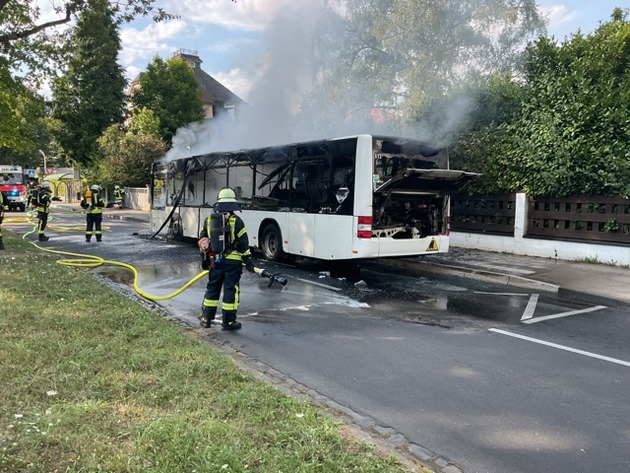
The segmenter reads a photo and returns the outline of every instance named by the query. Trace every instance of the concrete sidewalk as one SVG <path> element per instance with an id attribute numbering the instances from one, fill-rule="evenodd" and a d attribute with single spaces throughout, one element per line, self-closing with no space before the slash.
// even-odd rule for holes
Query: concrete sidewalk
<path id="1" fill-rule="evenodd" d="M 586 302 L 613 306 L 630 305 L 630 268 L 596 263 L 578 262 L 547 258 L 543 258 L 452 247 L 447 255 L 433 255 L 417 258 L 421 262 L 431 267 L 427 270 L 457 273 L 464 277 L 491 280 L 509 285 L 553 292 Z"/>
<path id="2" fill-rule="evenodd" d="M 415 258 L 380 259 L 379 263 L 404 269 L 453 274 L 463 277 L 486 280 L 509 286 L 528 288 L 532 290 L 553 292 L 586 302 L 611 306 L 630 305 L 630 268 L 624 267 L 517 255 L 456 247 L 451 247 L 448 254 L 429 255 Z M 113 218 L 148 223 L 150 216 L 149 212 L 131 209 L 111 209 L 104 209 L 104 218 Z M 82 212 L 79 204 L 54 203 L 53 208 L 57 208 Z"/>

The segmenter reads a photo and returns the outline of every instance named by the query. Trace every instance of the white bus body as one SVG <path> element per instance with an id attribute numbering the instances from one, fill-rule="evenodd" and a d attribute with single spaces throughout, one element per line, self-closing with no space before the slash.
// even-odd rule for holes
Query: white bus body
<path id="1" fill-rule="evenodd" d="M 210 214 L 218 192 L 223 186 L 235 188 L 242 209 L 241 215 L 248 230 L 251 245 L 260 248 L 267 259 L 276 260 L 286 254 L 328 260 L 346 260 L 417 255 L 448 252 L 449 246 L 449 194 L 474 178 L 477 174 L 449 169 L 447 149 L 433 147 L 417 140 L 395 137 L 358 135 L 347 137 L 278 146 L 261 149 L 211 153 L 169 162 L 160 159 L 154 164 L 151 194 L 151 230 L 156 233 L 168 221 L 168 231 L 172 236 L 197 238 L 206 216 Z"/>

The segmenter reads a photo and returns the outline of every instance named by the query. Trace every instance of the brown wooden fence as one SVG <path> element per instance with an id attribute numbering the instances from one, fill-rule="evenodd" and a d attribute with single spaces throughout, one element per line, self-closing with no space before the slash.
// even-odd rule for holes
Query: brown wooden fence
<path id="1" fill-rule="evenodd" d="M 630 200 L 622 197 L 570 197 L 564 198 L 530 197 L 529 202 L 527 231 L 525 236 L 570 240 L 604 242 L 619 244 L 630 245 Z"/>
<path id="2" fill-rule="evenodd" d="M 451 199 L 451 229 L 455 231 L 493 234 L 502 235 L 513 235 L 514 231 L 515 203 L 515 194 L 496 194 L 478 195 L 452 194 Z"/>
<path id="3" fill-rule="evenodd" d="M 579 196 L 562 198 L 544 197 L 529 197 L 525 237 L 575 241 L 630 245 L 630 200 L 622 197 L 586 197 Z M 515 206 L 516 194 L 491 194 L 477 195 L 453 194 L 451 198 L 451 229 L 458 232 L 485 233 L 497 235 L 514 235 Z"/>

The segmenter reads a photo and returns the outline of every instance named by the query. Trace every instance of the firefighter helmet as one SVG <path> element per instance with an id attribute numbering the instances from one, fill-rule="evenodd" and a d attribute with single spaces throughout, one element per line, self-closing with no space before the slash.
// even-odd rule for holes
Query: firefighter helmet
<path id="1" fill-rule="evenodd" d="M 115 185 L 114 189 L 117 190 L 121 189 L 120 188 L 120 186 L 119 185 Z"/>
<path id="2" fill-rule="evenodd" d="M 101 189 L 102 188 L 98 185 L 95 184 L 93 185 L 89 188 L 93 191 L 99 192 Z"/>
<path id="3" fill-rule="evenodd" d="M 236 199 L 236 194 L 234 190 L 229 187 L 225 187 L 220 190 L 217 196 L 217 201 L 214 206 L 214 209 L 219 212 L 232 212 L 240 209 L 240 205 L 238 203 Z"/>
<path id="4" fill-rule="evenodd" d="M 40 185 L 41 188 L 50 189 L 51 186 L 49 181 L 42 181 Z"/>

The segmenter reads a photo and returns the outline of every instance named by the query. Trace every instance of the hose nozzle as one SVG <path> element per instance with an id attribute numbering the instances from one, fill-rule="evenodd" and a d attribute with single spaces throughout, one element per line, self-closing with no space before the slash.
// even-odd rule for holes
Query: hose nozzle
<path id="1" fill-rule="evenodd" d="M 285 287 L 288 282 L 289 281 L 287 279 L 277 274 L 273 275 L 269 275 L 270 281 L 268 285 L 268 288 L 272 286 L 275 281 Z"/>
<path id="2" fill-rule="evenodd" d="M 275 281 L 283 286 L 285 286 L 288 282 L 288 280 L 284 277 L 279 274 L 272 274 L 268 271 L 263 269 L 256 269 L 256 271 L 260 276 L 265 277 L 270 279 L 270 281 L 268 285 L 268 288 L 272 286 Z"/>

